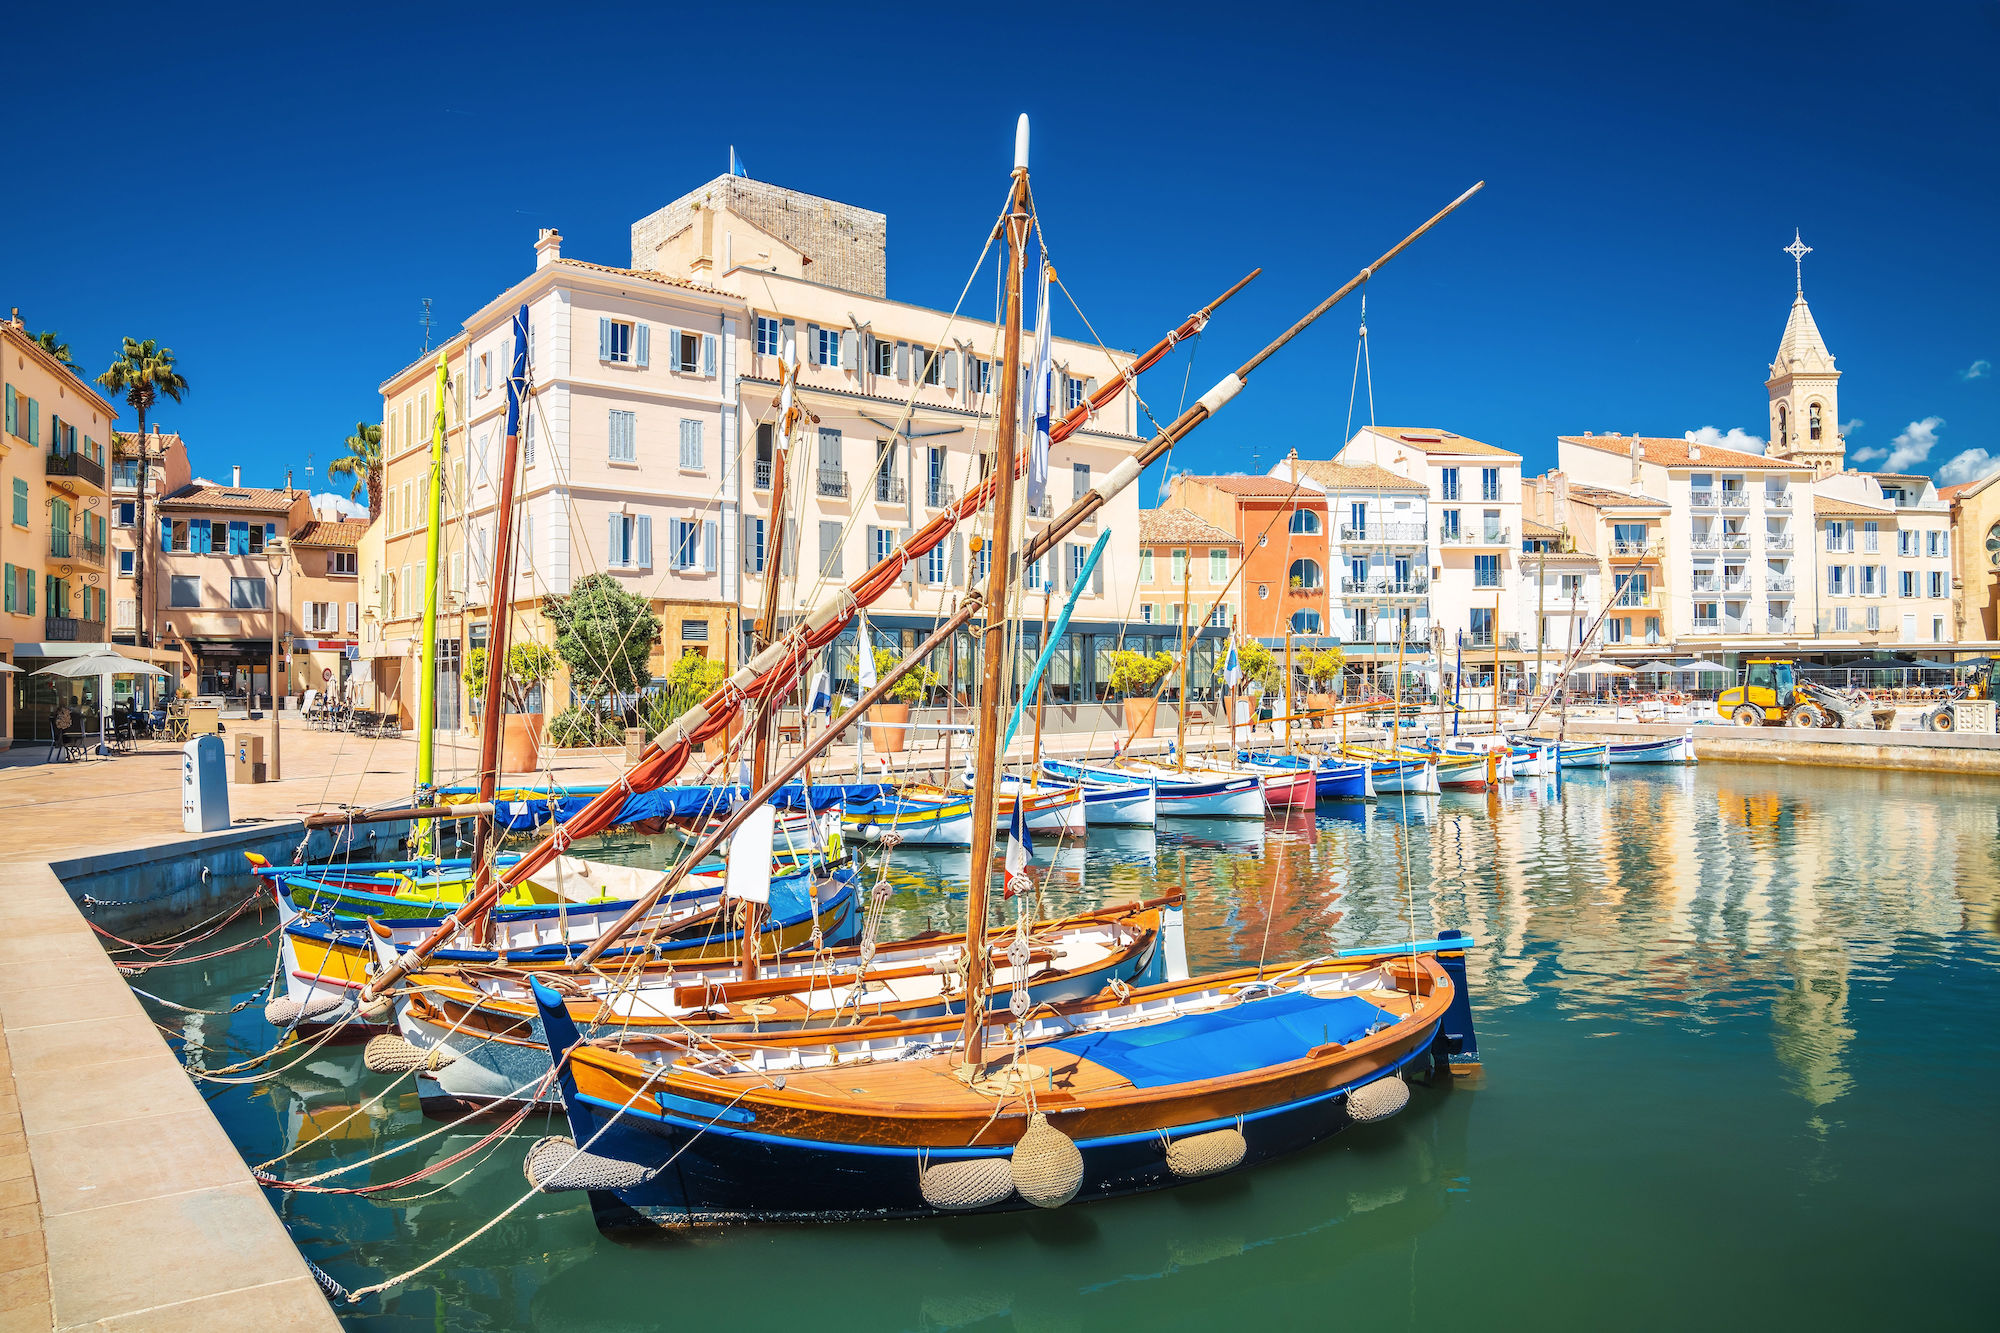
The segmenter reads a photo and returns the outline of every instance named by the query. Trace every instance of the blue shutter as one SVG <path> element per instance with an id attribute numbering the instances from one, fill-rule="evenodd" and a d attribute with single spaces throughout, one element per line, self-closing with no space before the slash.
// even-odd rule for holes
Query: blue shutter
<path id="1" fill-rule="evenodd" d="M 715 335 L 703 334 L 702 339 L 702 375 L 713 377 L 717 372 L 717 340 Z"/>
<path id="2" fill-rule="evenodd" d="M 636 323 L 634 337 L 636 366 L 646 369 L 649 365 L 649 326 L 643 323 Z"/>
<path id="3" fill-rule="evenodd" d="M 807 347 L 801 361 L 815 364 L 819 364 L 819 350 L 818 339 L 819 325 L 808 323 L 807 328 Z"/>
<path id="4" fill-rule="evenodd" d="M 639 515 L 634 522 L 637 549 L 637 562 L 641 567 L 650 568 L 652 564 L 651 516 Z"/>
<path id="5" fill-rule="evenodd" d="M 627 563 L 623 550 L 623 537 L 624 533 L 622 516 L 614 512 L 609 515 L 609 534 L 606 557 L 607 565 L 621 566 Z"/>
<path id="6" fill-rule="evenodd" d="M 264 544 L 267 552 L 274 546 L 276 539 L 276 522 L 266 522 L 264 529 Z"/>
<path id="7" fill-rule="evenodd" d="M 170 552 L 172 548 L 172 524 L 169 518 L 163 517 L 159 519 L 160 529 L 159 539 L 161 552 Z"/>
<path id="8" fill-rule="evenodd" d="M 249 551 L 249 525 L 247 521 L 230 521 L 228 526 L 227 553 L 233 555 L 247 555 Z"/>
<path id="9" fill-rule="evenodd" d="M 611 320 L 607 317 L 600 317 L 600 345 L 599 360 L 604 361 L 610 360 L 611 354 Z"/>
<path id="10" fill-rule="evenodd" d="M 717 565 L 718 525 L 713 521 L 703 521 L 702 526 L 702 567 L 705 572 L 715 572 Z"/>

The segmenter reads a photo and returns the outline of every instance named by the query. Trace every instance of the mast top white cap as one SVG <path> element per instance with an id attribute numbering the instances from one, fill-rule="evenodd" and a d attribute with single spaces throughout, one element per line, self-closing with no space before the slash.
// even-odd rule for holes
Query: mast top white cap
<path id="1" fill-rule="evenodd" d="M 1017 123 L 1014 164 L 1014 170 L 1026 170 L 1028 166 L 1029 128 L 1029 120 L 1026 113 L 1021 113 Z"/>

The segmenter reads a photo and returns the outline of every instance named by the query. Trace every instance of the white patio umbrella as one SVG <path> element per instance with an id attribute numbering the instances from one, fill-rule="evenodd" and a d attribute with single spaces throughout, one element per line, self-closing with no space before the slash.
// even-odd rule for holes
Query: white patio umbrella
<path id="1" fill-rule="evenodd" d="M 109 651 L 104 651 L 61 659 L 32 674 L 63 678 L 97 677 L 100 681 L 99 704 L 100 733 L 98 750 L 100 754 L 108 752 L 104 734 L 106 710 L 104 704 L 111 692 L 110 681 L 115 676 L 149 674 L 170 677 L 172 673 L 154 663 L 131 658 Z"/>
<path id="2" fill-rule="evenodd" d="M 1627 676 L 1635 674 L 1634 668 L 1611 662 L 1597 661 L 1576 668 L 1571 674 Z"/>
<path id="3" fill-rule="evenodd" d="M 1675 669 L 1684 673 L 1726 673 L 1729 669 L 1720 664 L 1698 658 L 1680 665 Z"/>

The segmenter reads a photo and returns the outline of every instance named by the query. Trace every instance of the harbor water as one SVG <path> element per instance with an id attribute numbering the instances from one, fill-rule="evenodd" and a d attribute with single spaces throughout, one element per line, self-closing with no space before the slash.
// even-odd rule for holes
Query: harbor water
<path id="1" fill-rule="evenodd" d="M 1136 1198 L 1039 1214 L 829 1227 L 750 1228 L 618 1241 L 598 1234 L 582 1196 L 538 1196 L 408 1284 L 339 1310 L 355 1330 L 644 1330 L 720 1323 L 751 1328 L 1040 1330 L 1318 1327 L 1536 1329 L 1552 1326 L 1838 1328 L 1985 1323 L 2000 1183 L 1991 1147 L 2000 1082 L 2000 784 L 1904 774 L 1715 764 L 1566 774 L 1564 787 L 1321 806 L 1316 816 L 1094 832 L 1084 847 L 1041 848 L 1045 907 L 1055 910 L 1187 890 L 1189 959 L 1197 969 L 1467 929 L 1479 940 L 1469 963 L 1484 1074 L 1415 1090 L 1407 1111 L 1267 1168 Z M 350 1289 L 412 1269 L 463 1240 L 523 1196 L 522 1153 L 548 1126 L 535 1117 L 511 1139 L 384 1196 L 273 1194 L 302 1251 Z M 245 1159 L 297 1180 L 433 1132 L 404 1081 L 378 1107 L 351 1114 L 392 1082 L 362 1071 L 359 1046 L 328 1046 L 257 1086 L 203 1085 Z M 897 933 L 960 923 L 968 857 L 899 850 L 885 868 Z M 267 979 L 272 955 L 261 947 L 149 976 L 146 989 L 191 1008 L 225 1009 Z M 153 1012 L 215 1068 L 274 1042 L 256 1003 L 230 1017 Z M 441 1135 L 326 1184 L 393 1182 L 469 1148 L 486 1130 Z M 658 862 L 667 845 L 626 835 L 584 855 Z"/>

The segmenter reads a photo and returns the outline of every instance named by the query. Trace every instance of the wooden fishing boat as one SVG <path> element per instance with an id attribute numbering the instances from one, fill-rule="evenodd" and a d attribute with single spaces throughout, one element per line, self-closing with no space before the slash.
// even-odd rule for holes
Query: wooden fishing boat
<path id="1" fill-rule="evenodd" d="M 1262 777 L 1256 774 L 1217 775 L 1130 760 L 1079 762 L 1043 759 L 1042 770 L 1059 779 L 1128 786 L 1141 781 L 1153 785 L 1158 817 L 1228 818 L 1261 818 L 1266 808 Z"/>
<path id="2" fill-rule="evenodd" d="M 956 1029 L 967 1011 L 962 969 L 966 935 L 933 933 L 873 949 L 850 947 L 774 962 L 752 983 L 728 967 L 649 969 L 637 985 L 631 977 L 566 973 L 550 968 L 486 968 L 412 973 L 412 985 L 396 999 L 396 1025 L 400 1038 L 432 1064 L 419 1088 L 428 1110 L 455 1111 L 517 1100 L 548 1066 L 530 982 L 561 986 L 571 1019 L 589 1031 L 625 1038 L 676 1039 L 793 1031 L 830 1033 L 931 1019 Z M 1034 925 L 1025 961 L 1015 965 L 1004 950 L 992 951 L 992 982 L 982 988 L 989 1006 L 1005 1007 L 1016 980 L 1037 1006 L 1186 974 L 1178 899 L 1110 907 Z"/>
<path id="3" fill-rule="evenodd" d="M 898 1043 L 888 1052 L 775 1044 L 754 1052 L 728 1045 L 669 1056 L 588 1045 L 557 993 L 539 986 L 536 994 L 571 1135 L 534 1144 L 525 1163 L 530 1180 L 546 1191 L 586 1188 L 602 1229 L 903 1218 L 1052 1207 L 1161 1188 L 1265 1162 L 1403 1108 L 1408 1078 L 1447 1073 L 1453 1063 L 1477 1059 L 1461 954 L 1442 938 L 1443 953 L 1247 969 L 1051 1006 L 994 1042 L 1010 1054 L 964 1068 L 960 1050 L 918 1058 Z"/>
<path id="4" fill-rule="evenodd" d="M 1441 790 L 1436 762 L 1424 757 L 1410 757 L 1394 758 L 1378 752 L 1357 747 L 1347 747 L 1343 752 L 1345 757 L 1367 762 L 1370 767 L 1370 779 L 1378 796 L 1386 794 L 1436 795 Z"/>
<path id="5" fill-rule="evenodd" d="M 974 830 L 971 798 L 965 795 L 946 801 L 905 798 L 900 791 L 892 795 L 843 804 L 840 823 L 844 833 L 868 843 L 879 842 L 892 833 L 903 845 L 955 847 L 971 846 Z"/>
<path id="6" fill-rule="evenodd" d="M 446 918 L 395 918 L 366 922 L 298 909 L 289 894 L 279 894 L 278 904 L 284 923 L 279 937 L 286 1006 L 266 1005 L 273 1022 L 306 1030 L 328 1025 L 382 1028 L 390 1021 L 386 1012 L 361 1015 L 360 994 L 376 971 L 382 939 L 393 954 L 435 932 Z M 435 955 L 440 961 L 470 965 L 558 966 L 590 945 L 631 909 L 631 901 L 619 900 L 592 905 L 537 907 L 493 916 L 491 944 L 478 948 L 466 937 Z M 743 949 L 741 932 L 716 921 L 725 884 L 718 876 L 699 876 L 662 898 L 642 920 L 659 938 L 622 947 L 617 953 L 679 966 L 737 957 Z M 841 941 L 850 938 L 857 925 L 855 876 L 844 868 L 822 879 L 803 874 L 773 878 L 773 902 L 779 906 L 763 924 L 760 949 L 777 956 L 812 945 L 814 939 Z"/>
<path id="7" fill-rule="evenodd" d="M 1155 784 L 1148 782 L 1127 785 L 1083 784 L 1086 824 L 1090 827 L 1153 827 L 1158 817 L 1157 791 Z"/>
<path id="8" fill-rule="evenodd" d="M 1607 769 L 1610 764 L 1608 744 L 1590 745 L 1560 745 L 1558 755 L 1559 767 L 1570 769 Z"/>
<path id="9" fill-rule="evenodd" d="M 1016 796 L 1022 798 L 1026 823 L 1031 833 L 1082 836 L 1086 826 L 1086 807 L 1081 784 L 1037 783 L 1002 774 L 997 785 L 999 792 L 994 801 L 995 827 L 1005 828 L 1012 821 Z M 947 802 L 964 799 L 967 793 L 924 784 L 910 784 L 901 790 L 908 799 Z"/>
<path id="10" fill-rule="evenodd" d="M 1613 765 L 1636 764 L 1682 764 L 1690 761 L 1685 755 L 1692 742 L 1686 737 L 1677 736 L 1658 740 L 1628 743 L 1611 743 L 1606 746 L 1608 763 Z"/>
<path id="11" fill-rule="evenodd" d="M 1332 758 L 1240 751 L 1238 759 L 1246 765 L 1308 771 L 1313 775 L 1317 800 L 1362 800 L 1374 795 L 1368 765 L 1363 762 Z"/>

